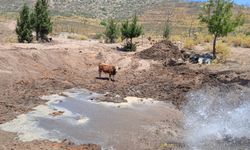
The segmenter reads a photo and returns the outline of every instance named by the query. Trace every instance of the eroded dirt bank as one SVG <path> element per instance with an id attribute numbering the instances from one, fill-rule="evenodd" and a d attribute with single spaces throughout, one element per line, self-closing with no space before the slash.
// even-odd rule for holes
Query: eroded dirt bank
<path id="1" fill-rule="evenodd" d="M 117 45 L 111 45 L 101 44 L 96 41 L 77 41 L 55 38 L 54 42 L 47 44 L 2 44 L 0 47 L 0 104 L 0 123 L 8 122 L 18 115 L 29 111 L 35 106 L 45 102 L 39 99 L 39 96 L 62 92 L 63 90 L 73 88 L 84 88 L 107 95 L 101 100 L 105 101 L 120 102 L 124 101 L 123 97 L 130 96 L 153 98 L 162 101 L 170 101 L 178 108 L 182 107 L 185 102 L 185 94 L 193 89 L 198 89 L 203 86 L 207 86 L 213 88 L 213 86 L 219 86 L 228 89 L 232 87 L 237 88 L 250 87 L 250 74 L 246 71 L 239 70 L 219 71 L 222 69 L 216 67 L 206 68 L 189 64 L 177 66 L 164 66 L 165 57 L 159 60 L 152 58 L 148 54 L 146 58 L 141 57 L 143 53 L 138 52 L 138 54 L 121 52 L 116 50 Z M 67 145 L 72 144 L 67 142 L 60 145 L 46 141 L 42 142 L 37 141 L 28 143 L 22 143 L 12 138 L 16 137 L 12 134 L 0 131 L 1 138 L 0 145 L 7 149 L 34 149 L 33 145 L 38 145 L 36 149 L 45 149 L 53 147 L 53 149 L 67 149 Z M 112 82 L 105 79 L 101 80 L 96 78 L 98 76 L 97 65 L 101 62 L 111 63 L 122 68 L 116 76 L 116 81 Z M 98 149 L 101 147 L 94 145 L 89 148 Z M 139 51 L 150 47 L 145 46 L 139 48 Z M 156 46 L 155 52 L 161 48 Z M 176 126 L 182 126 L 179 121 Z M 180 57 L 179 51 L 176 56 Z M 73 149 L 78 147 L 70 147 Z M 168 56 L 175 57 L 173 56 L 169 54 Z"/>

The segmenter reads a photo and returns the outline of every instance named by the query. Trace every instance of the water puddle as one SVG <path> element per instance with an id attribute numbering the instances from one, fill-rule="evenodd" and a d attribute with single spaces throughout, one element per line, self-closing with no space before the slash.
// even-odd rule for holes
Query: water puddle
<path id="1" fill-rule="evenodd" d="M 27 114 L 20 115 L 14 120 L 4 124 L 0 125 L 1 130 L 18 133 L 18 138 L 23 141 L 27 141 L 47 139 L 53 141 L 60 141 L 64 139 L 68 139 L 77 144 L 81 144 L 92 143 L 99 144 L 108 149 L 154 149 L 158 146 L 170 139 L 174 140 L 178 140 L 178 129 L 172 126 L 182 117 L 182 113 L 175 109 L 172 105 L 148 99 L 141 99 L 133 97 L 127 97 L 127 103 L 114 104 L 116 103 L 98 102 L 94 100 L 101 95 L 85 90 L 73 89 L 62 93 L 61 95 L 53 95 L 41 97 L 44 99 L 49 100 L 45 105 L 41 105 L 37 107 L 32 111 Z"/>

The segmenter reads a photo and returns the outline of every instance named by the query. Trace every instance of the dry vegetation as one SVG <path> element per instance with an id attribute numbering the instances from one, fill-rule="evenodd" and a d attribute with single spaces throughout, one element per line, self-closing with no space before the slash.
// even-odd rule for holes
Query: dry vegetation
<path id="1" fill-rule="evenodd" d="M 96 36 L 104 31 L 103 27 L 100 25 L 100 21 L 99 20 L 87 18 L 76 16 L 67 17 L 63 16 L 56 16 L 54 17 L 53 18 L 53 33 L 55 34 L 59 34 L 62 32 L 74 33 L 79 34 L 83 36 L 91 38 L 95 38 Z"/>
<path id="2" fill-rule="evenodd" d="M 59 34 L 65 32 L 74 33 L 85 36 L 89 38 L 96 38 L 94 39 L 102 38 L 102 34 L 104 30 L 103 26 L 100 25 L 101 19 L 114 15 L 117 19 L 122 19 L 125 17 L 129 17 L 135 13 L 140 13 L 140 21 L 143 25 L 146 38 L 150 36 L 153 41 L 158 41 L 162 39 L 162 33 L 167 19 L 169 19 L 172 25 L 171 38 L 174 41 L 180 41 L 184 42 L 187 48 L 191 48 L 195 45 L 210 42 L 212 38 L 208 33 L 204 24 L 201 24 L 197 18 L 200 11 L 201 3 L 189 3 L 166 0 L 157 0 L 151 1 L 147 0 L 139 1 L 113 1 L 107 5 L 102 1 L 64 1 L 54 0 L 51 4 L 54 25 L 53 34 Z M 236 7 L 236 9 L 244 13 L 246 17 L 246 21 L 245 25 L 237 30 L 232 36 L 225 40 L 235 45 L 245 47 L 249 47 L 249 37 L 245 36 L 245 33 L 250 32 L 250 12 L 249 8 Z M 0 15 L 0 18 L 16 19 L 16 13 L 7 13 L 5 11 L 11 11 L 18 10 L 22 2 L 16 0 L 12 0 L 12 3 L 6 0 L 0 2 L 1 6 L 0 8 L 0 12 L 3 11 Z M 132 3 L 134 7 L 128 7 L 131 9 L 124 9 L 131 5 Z M 71 10 L 83 11 L 72 13 Z M 236 38 L 234 34 L 242 33 Z M 14 41 L 13 38 L 6 40 L 9 41 Z M 25 0 L 30 3 L 34 1 L 29 0 Z M 96 19 L 91 19 L 88 17 L 93 17 Z M 55 10 L 61 10 L 56 13 Z"/>

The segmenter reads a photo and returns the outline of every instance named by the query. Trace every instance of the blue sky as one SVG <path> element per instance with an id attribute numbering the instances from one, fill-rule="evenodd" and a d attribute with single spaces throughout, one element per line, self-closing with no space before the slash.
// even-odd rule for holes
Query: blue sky
<path id="1" fill-rule="evenodd" d="M 250 6 L 250 0 L 235 0 L 233 1 L 237 4 L 243 5 L 247 5 Z M 206 0 L 192 0 L 195 1 L 208 1 Z"/>

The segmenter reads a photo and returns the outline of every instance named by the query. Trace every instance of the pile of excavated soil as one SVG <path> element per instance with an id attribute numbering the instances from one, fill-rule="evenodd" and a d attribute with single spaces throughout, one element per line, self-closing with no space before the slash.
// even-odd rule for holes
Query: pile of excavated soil
<path id="1" fill-rule="evenodd" d="M 160 61 L 165 61 L 167 59 L 173 59 L 177 60 L 181 58 L 182 58 L 182 54 L 178 47 L 174 45 L 171 41 L 167 41 L 166 40 L 159 42 L 154 45 L 150 48 L 143 51 L 139 53 L 138 54 L 140 58 L 145 59 L 150 59 Z"/>

